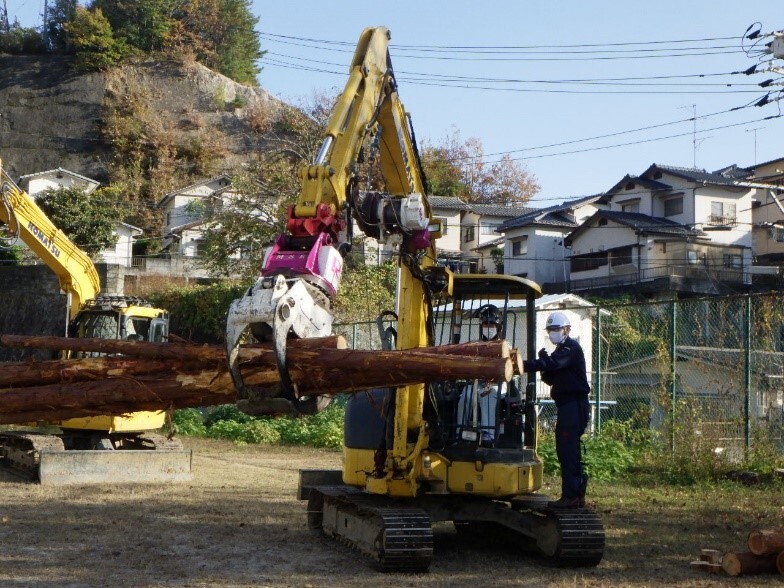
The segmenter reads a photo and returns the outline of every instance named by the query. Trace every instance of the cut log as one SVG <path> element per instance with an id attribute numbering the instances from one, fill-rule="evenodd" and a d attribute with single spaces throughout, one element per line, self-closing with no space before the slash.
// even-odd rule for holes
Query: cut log
<path id="1" fill-rule="evenodd" d="M 731 576 L 762 574 L 763 573 L 773 573 L 777 572 L 775 555 L 758 556 L 750 552 L 729 552 L 724 554 L 722 561 L 722 566 L 725 572 Z"/>
<path id="2" fill-rule="evenodd" d="M 201 346 L 93 339 L 73 339 L 53 337 L 27 337 L 0 335 L 1 344 L 74 351 L 122 353 L 117 356 L 6 364 L 0 372 L 0 424 L 8 424 L 29 421 L 55 421 L 84 416 L 213 405 L 235 402 L 238 398 L 226 366 L 225 350 L 217 346 Z M 513 375 L 513 362 L 502 342 L 390 351 L 364 351 L 347 349 L 343 337 L 330 337 L 321 339 L 291 340 L 287 346 L 289 373 L 300 397 L 320 396 L 385 387 L 397 387 L 441 380 L 467 380 L 508 381 Z M 275 356 L 269 345 L 241 347 L 239 365 L 245 384 L 251 388 L 254 399 L 270 407 L 286 404 L 281 391 Z"/>
<path id="3" fill-rule="evenodd" d="M 751 552 L 756 555 L 764 555 L 777 554 L 784 550 L 784 530 L 765 529 L 763 530 L 752 530 L 749 534 L 747 542 L 748 547 Z"/>
<path id="4" fill-rule="evenodd" d="M 137 357 L 146 357 L 154 359 L 168 359 L 202 361 L 224 361 L 227 353 L 223 347 L 206 345 L 200 346 L 175 343 L 155 343 L 139 341 L 112 340 L 95 338 L 68 338 L 64 337 L 7 335 L 0 334 L 0 346 L 91 353 L 118 354 Z M 292 339 L 287 342 L 287 349 L 347 349 L 346 339 L 341 336 L 330 336 L 321 338 L 301 339 Z M 253 345 L 240 348 L 240 359 L 246 359 L 271 349 L 271 345 Z"/>

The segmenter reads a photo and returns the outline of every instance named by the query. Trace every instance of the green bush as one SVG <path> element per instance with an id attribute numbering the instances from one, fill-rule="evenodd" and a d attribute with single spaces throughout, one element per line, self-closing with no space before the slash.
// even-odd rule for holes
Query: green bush
<path id="1" fill-rule="evenodd" d="M 621 442 L 602 432 L 598 435 L 583 437 L 583 461 L 586 471 L 592 480 L 609 481 L 615 479 L 629 471 L 635 462 L 635 453 Z M 553 433 L 540 435 L 537 451 L 544 462 L 544 473 L 551 475 L 560 475 L 560 469 L 555 448 L 555 438 Z"/>
<path id="2" fill-rule="evenodd" d="M 194 436 L 199 437 L 206 436 L 207 430 L 204 423 L 202 414 L 197 409 L 191 408 L 175 410 L 171 420 L 177 434 L 185 436 Z"/>
<path id="3" fill-rule="evenodd" d="M 241 424 L 245 424 L 254 421 L 255 419 L 239 410 L 235 404 L 227 404 L 209 408 L 204 418 L 204 423 L 207 427 L 211 427 L 220 421 L 234 421 Z"/>
<path id="4" fill-rule="evenodd" d="M 244 293 L 246 286 L 235 285 L 222 283 L 218 284 L 174 288 L 161 292 L 150 294 L 146 297 L 157 306 L 168 310 L 171 318 L 171 332 L 196 343 L 222 344 L 224 340 L 225 324 L 227 312 L 232 301 Z"/>

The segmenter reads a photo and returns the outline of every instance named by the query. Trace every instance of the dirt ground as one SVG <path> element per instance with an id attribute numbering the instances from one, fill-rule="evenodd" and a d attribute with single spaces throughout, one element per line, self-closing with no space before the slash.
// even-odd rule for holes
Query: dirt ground
<path id="1" fill-rule="evenodd" d="M 534 557 L 511 549 L 501 551 L 459 540 L 450 524 L 436 526 L 434 561 L 428 574 L 378 574 L 361 555 L 324 537 L 313 537 L 306 527 L 304 504 L 296 500 L 298 469 L 305 467 L 339 467 L 339 453 L 295 448 L 237 447 L 218 441 L 185 440 L 193 450 L 194 477 L 192 483 L 162 486 L 110 486 L 67 488 L 47 488 L 21 481 L 12 475 L 0 472 L 0 586 L 70 587 L 95 586 L 137 587 L 344 586 L 557 586 L 784 586 L 783 576 L 761 576 L 735 579 L 706 575 L 688 567 L 701 548 L 742 549 L 749 528 L 782 523 L 784 500 L 781 489 L 674 489 L 670 487 L 642 489 L 620 484 L 593 484 L 591 504 L 601 512 L 608 536 L 604 561 L 595 569 L 565 570 L 548 567 Z"/>

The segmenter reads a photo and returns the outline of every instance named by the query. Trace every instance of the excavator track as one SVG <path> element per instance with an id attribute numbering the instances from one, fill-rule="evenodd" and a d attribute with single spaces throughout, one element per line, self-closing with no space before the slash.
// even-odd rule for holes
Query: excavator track
<path id="1" fill-rule="evenodd" d="M 63 440 L 59 436 L 33 433 L 13 432 L 5 432 L 0 435 L 0 464 L 15 471 L 37 480 L 42 451 L 65 451 Z"/>
<path id="2" fill-rule="evenodd" d="M 327 493 L 312 491 L 309 499 L 308 518 L 310 529 L 318 529 L 370 557 L 378 570 L 386 572 L 397 571 L 427 571 L 433 556 L 433 536 L 431 519 L 425 511 L 419 508 L 411 508 L 393 504 L 373 496 L 365 495 L 356 492 L 324 489 Z"/>
<path id="3" fill-rule="evenodd" d="M 605 544 L 605 534 L 601 519 L 598 514 L 593 511 L 584 509 L 547 509 L 541 512 L 546 517 L 545 522 L 547 531 L 542 537 L 537 539 L 537 545 L 539 549 L 551 564 L 561 567 L 593 567 L 599 564 L 603 557 Z"/>

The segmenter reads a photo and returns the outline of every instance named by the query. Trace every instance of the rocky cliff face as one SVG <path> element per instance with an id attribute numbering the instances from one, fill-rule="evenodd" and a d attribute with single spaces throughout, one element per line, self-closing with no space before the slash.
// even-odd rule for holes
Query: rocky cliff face
<path id="1" fill-rule="evenodd" d="M 2 55 L 0 59 L 0 158 L 12 178 L 59 167 L 105 182 L 109 179 L 117 138 L 105 131 L 113 106 L 132 96 L 140 109 L 147 115 L 141 122 L 153 138 L 165 133 L 175 143 L 187 143 L 195 138 L 221 147 L 215 169 L 228 169 L 249 159 L 265 145 L 253 118 L 260 112 L 272 117 L 281 108 L 279 103 L 262 90 L 241 85 L 196 63 L 153 61 L 122 67 L 107 73 L 77 74 L 69 70 L 69 57 L 59 56 L 36 57 Z"/>

